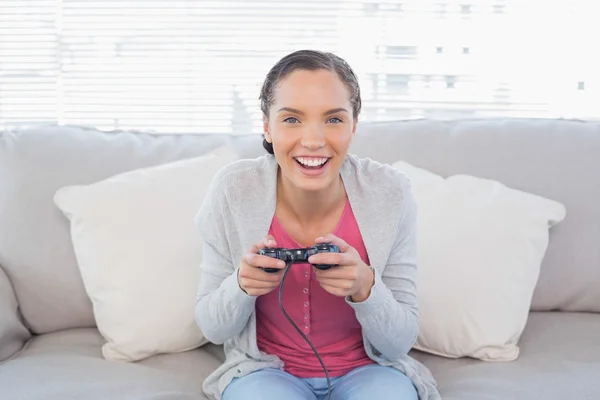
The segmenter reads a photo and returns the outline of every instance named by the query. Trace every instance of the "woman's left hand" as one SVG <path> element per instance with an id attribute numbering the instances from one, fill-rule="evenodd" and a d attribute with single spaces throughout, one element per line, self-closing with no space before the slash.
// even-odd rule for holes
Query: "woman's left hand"
<path id="1" fill-rule="evenodd" d="M 358 253 L 354 248 L 341 239 L 332 234 L 327 235 L 316 239 L 316 244 L 325 243 L 330 243 L 339 246 L 340 253 L 320 253 L 309 257 L 308 261 L 312 264 L 336 264 L 338 265 L 327 270 L 314 269 L 317 279 L 322 287 L 328 292 L 336 296 L 345 297 L 350 295 L 352 302 L 361 302 L 365 300 L 369 297 L 371 289 L 374 283 L 374 274 L 371 268 L 367 264 L 363 262 Z"/>

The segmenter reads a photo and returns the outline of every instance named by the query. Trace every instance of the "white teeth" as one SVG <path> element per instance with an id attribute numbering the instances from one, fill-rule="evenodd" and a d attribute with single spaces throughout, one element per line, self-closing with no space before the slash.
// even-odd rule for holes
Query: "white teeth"
<path id="1" fill-rule="evenodd" d="M 325 163 L 328 159 L 326 158 L 309 158 L 297 157 L 296 160 L 297 160 L 302 164 L 307 166 L 314 167 L 319 166 Z"/>

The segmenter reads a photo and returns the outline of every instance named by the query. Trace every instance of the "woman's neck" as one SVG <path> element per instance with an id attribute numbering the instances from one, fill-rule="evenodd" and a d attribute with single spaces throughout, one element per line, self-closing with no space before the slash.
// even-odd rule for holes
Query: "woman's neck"
<path id="1" fill-rule="evenodd" d="M 303 226 L 308 226 L 312 225 L 316 222 L 325 220 L 327 216 L 340 207 L 340 205 L 346 201 L 346 192 L 341 177 L 339 177 L 328 187 L 320 191 L 305 191 L 293 186 L 289 181 L 282 177 L 281 172 L 278 173 L 278 188 L 277 190 L 278 202 L 297 218 L 298 222 Z"/>

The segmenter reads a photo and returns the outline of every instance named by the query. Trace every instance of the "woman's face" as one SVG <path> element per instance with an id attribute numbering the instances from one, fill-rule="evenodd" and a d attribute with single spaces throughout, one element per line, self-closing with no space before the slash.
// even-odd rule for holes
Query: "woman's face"
<path id="1" fill-rule="evenodd" d="M 265 139 L 273 145 L 275 156 L 281 168 L 282 176 L 296 187 L 305 190 L 316 191 L 325 189 L 336 183 L 356 128 L 356 122 L 353 115 L 349 89 L 335 73 L 325 70 L 310 71 L 306 70 L 296 70 L 280 81 L 274 92 L 274 99 L 269 111 L 269 118 L 264 120 Z"/>

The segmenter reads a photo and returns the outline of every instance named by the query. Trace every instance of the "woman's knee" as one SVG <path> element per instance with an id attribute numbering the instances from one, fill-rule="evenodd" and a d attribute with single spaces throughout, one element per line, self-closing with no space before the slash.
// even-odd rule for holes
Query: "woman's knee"
<path id="1" fill-rule="evenodd" d="M 418 393 L 411 379 L 395 368 L 376 365 L 370 365 L 370 366 L 359 368 L 351 372 L 337 382 L 333 391 L 336 395 L 331 397 L 336 400 L 355 400 L 366 398 L 375 398 L 378 400 L 418 400 Z"/>
<path id="2" fill-rule="evenodd" d="M 418 393 L 411 379 L 395 368 L 389 367 L 381 367 L 388 369 L 384 375 L 383 372 L 379 378 L 374 380 L 377 382 L 371 393 L 378 398 L 378 400 L 396 399 L 407 400 L 418 400 Z"/>
<path id="3" fill-rule="evenodd" d="M 301 380 L 283 371 L 275 369 L 265 369 L 253 372 L 241 378 L 236 378 L 227 386 L 222 395 L 223 400 L 277 400 L 281 399 L 292 400 L 316 400 L 315 396 L 306 384 Z"/>

